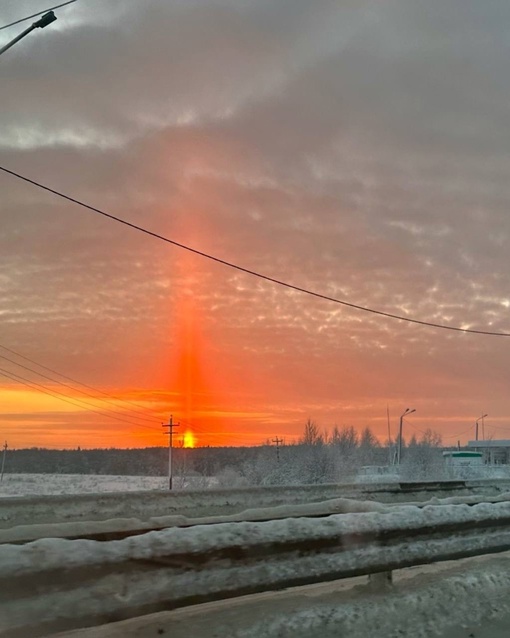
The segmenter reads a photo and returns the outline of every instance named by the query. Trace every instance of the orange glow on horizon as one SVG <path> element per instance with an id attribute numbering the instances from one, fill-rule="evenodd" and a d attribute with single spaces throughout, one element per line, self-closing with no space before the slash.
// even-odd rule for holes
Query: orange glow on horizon
<path id="1" fill-rule="evenodd" d="M 133 414 L 128 411 L 109 405 L 110 414 L 102 412 L 107 407 L 99 398 L 86 400 L 95 402 L 98 414 L 32 390 L 0 387 L 0 423 L 2 427 L 2 439 L 7 441 L 10 449 L 38 447 L 71 449 L 114 448 L 165 447 L 169 444 L 160 422 L 169 418 L 156 415 L 161 409 L 167 413 L 171 404 L 175 423 L 179 422 L 181 414 L 172 408 L 181 400 L 168 392 L 127 390 L 123 393 L 117 389 L 114 393 L 119 400 L 133 400 L 147 406 L 147 414 L 155 414 L 154 425 L 141 425 L 133 420 Z M 306 415 L 284 406 L 281 414 L 251 410 L 241 411 L 215 408 L 206 397 L 196 397 L 190 392 L 193 420 L 192 424 L 182 422 L 175 434 L 174 445 L 189 448 L 203 447 L 259 445 L 272 438 L 275 431 L 285 438 L 287 444 L 301 437 Z M 427 422 L 406 422 L 404 436 L 406 441 L 414 434 L 419 438 L 424 428 L 430 427 L 443 435 L 443 443 L 448 446 L 459 439 L 462 443 L 473 438 L 472 428 L 465 428 L 469 415 L 456 414 Z M 368 425 L 384 446 L 387 439 L 385 408 L 381 402 L 380 411 L 376 406 L 359 416 L 352 424 L 359 433 Z M 330 433 L 334 417 L 332 413 L 317 417 L 318 424 Z M 508 419 L 505 415 L 492 418 L 497 432 L 507 427 Z M 396 419 L 392 418 L 392 437 L 396 436 Z M 83 400 L 83 395 L 70 395 L 71 400 Z M 203 399 L 204 411 L 197 408 Z M 120 420 L 112 420 L 115 414 Z"/>

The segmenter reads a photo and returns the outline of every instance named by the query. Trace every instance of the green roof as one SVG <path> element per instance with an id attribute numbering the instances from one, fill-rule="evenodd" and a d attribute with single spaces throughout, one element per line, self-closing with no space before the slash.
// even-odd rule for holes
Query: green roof
<path id="1" fill-rule="evenodd" d="M 442 453 L 444 454 L 442 455 L 455 457 L 457 458 L 460 457 L 482 457 L 482 452 L 464 451 L 447 451 Z"/>

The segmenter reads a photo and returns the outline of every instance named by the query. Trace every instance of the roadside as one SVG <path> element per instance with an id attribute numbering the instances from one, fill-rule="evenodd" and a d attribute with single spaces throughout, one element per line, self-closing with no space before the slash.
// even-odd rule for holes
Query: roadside
<path id="1" fill-rule="evenodd" d="M 510 634 L 510 553 L 402 570 L 396 574 L 393 586 L 377 588 L 364 577 L 278 592 L 268 592 L 237 599 L 204 604 L 173 611 L 159 613 L 89 629 L 60 633 L 58 638 L 149 638 L 167 636 L 173 638 L 293 638 L 396 638 L 507 638 Z"/>
<path id="2" fill-rule="evenodd" d="M 479 623 L 472 625 L 468 624 L 467 626 L 453 629 L 440 634 L 440 638 L 508 638 L 510 635 L 510 614 L 506 614 L 504 617 L 496 619 L 486 619 Z"/>

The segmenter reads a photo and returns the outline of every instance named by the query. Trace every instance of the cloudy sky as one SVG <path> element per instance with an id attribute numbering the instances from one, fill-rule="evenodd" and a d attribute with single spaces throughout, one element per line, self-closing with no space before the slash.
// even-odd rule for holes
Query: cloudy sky
<path id="1" fill-rule="evenodd" d="M 493 332 L 510 333 L 510 64 L 510 4 L 501 0 L 150 0 L 80 0 L 57 11 L 58 21 L 30 35 L 1 56 L 0 164 L 146 229 L 240 266 L 347 302 L 419 320 Z M 407 406 L 417 410 L 406 422 L 407 435 L 436 428 L 447 445 L 473 438 L 475 420 L 486 412 L 485 435 L 510 439 L 510 338 L 440 330 L 370 314 L 274 285 L 135 231 L 2 173 L 0 187 L 0 434 L 12 446 L 129 446 L 165 444 L 160 423 L 172 413 L 200 444 L 251 444 L 277 436 L 295 440 L 309 416 L 322 427 L 369 425 L 383 441 L 387 435 L 387 405 L 393 431 Z M 1 25 L 50 6 L 34 0 L 2 5 Z M 0 46 L 18 34 L 29 22 L 0 31 Z"/>

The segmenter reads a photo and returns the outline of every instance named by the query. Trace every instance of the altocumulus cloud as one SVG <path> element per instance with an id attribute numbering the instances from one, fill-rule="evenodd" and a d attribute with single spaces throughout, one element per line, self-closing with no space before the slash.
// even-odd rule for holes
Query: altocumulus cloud
<path id="1" fill-rule="evenodd" d="M 100 2 L 83 0 L 66 7 L 49 29 L 33 34 L 2 57 L 2 118 L 0 154 L 3 164 L 143 226 L 245 266 L 359 304 L 440 323 L 509 331 L 508 202 L 510 73 L 506 32 L 510 9 L 505 2 L 446 1 L 289 1 Z M 284 291 L 182 253 L 2 176 L 0 248 L 3 340 L 41 360 L 98 383 L 144 387 L 169 383 L 168 362 L 179 345 L 178 325 L 186 310 L 197 314 L 209 358 L 217 361 L 214 374 L 258 411 L 269 405 L 276 421 L 298 429 L 296 406 L 323 422 L 383 423 L 386 402 L 411 401 L 427 424 L 458 429 L 484 406 L 504 422 L 510 411 L 504 390 L 508 382 L 506 340 L 445 334 L 363 314 Z M 5 10 L 5 22 L 34 10 L 33 2 L 20 2 Z M 17 33 L 0 31 L 3 41 Z"/>

